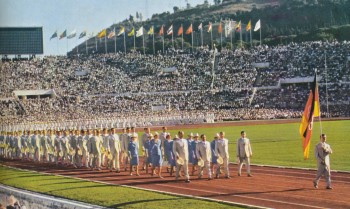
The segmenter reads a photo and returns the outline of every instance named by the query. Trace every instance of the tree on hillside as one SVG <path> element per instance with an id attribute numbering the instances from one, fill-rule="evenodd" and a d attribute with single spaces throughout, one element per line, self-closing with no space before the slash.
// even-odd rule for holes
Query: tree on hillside
<path id="1" fill-rule="evenodd" d="M 173 9 L 174 13 L 178 12 L 179 11 L 179 7 L 178 6 L 174 6 Z"/>
<path id="2" fill-rule="evenodd" d="M 134 22 L 134 18 L 130 13 L 129 20 L 130 22 Z"/>
<path id="3" fill-rule="evenodd" d="M 221 2 L 221 0 L 214 0 L 214 5 L 219 5 Z"/>
<path id="4" fill-rule="evenodd" d="M 209 3 L 208 0 L 205 0 L 203 5 L 205 6 L 203 7 L 209 7 Z"/>

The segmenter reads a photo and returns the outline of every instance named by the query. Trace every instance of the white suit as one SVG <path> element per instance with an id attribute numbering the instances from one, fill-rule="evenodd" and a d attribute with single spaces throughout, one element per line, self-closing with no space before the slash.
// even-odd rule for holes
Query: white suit
<path id="1" fill-rule="evenodd" d="M 32 146 L 34 149 L 35 150 L 34 157 L 35 160 L 40 162 L 40 149 L 41 145 L 40 143 L 40 139 L 38 135 L 33 135 L 32 138 Z"/>
<path id="2" fill-rule="evenodd" d="M 178 157 L 183 159 L 184 163 L 183 168 L 184 166 L 184 172 L 186 180 L 189 180 L 188 167 L 188 144 L 186 139 L 178 139 L 173 142 L 173 152 L 177 159 Z M 179 173 L 181 166 L 182 165 L 176 164 L 177 167 L 176 172 L 176 179 L 178 179 L 179 175 Z"/>
<path id="3" fill-rule="evenodd" d="M 252 155 L 252 151 L 250 143 L 250 140 L 247 138 L 239 138 L 237 141 L 236 152 L 239 159 L 238 172 L 238 174 L 241 174 L 241 170 L 244 162 L 246 165 L 247 173 L 250 174 L 250 158 Z"/>
<path id="4" fill-rule="evenodd" d="M 210 177 L 211 179 L 210 161 L 211 163 L 211 149 L 210 142 L 206 141 L 199 141 L 196 147 L 196 155 L 198 160 L 201 159 L 204 161 L 204 166 L 199 168 L 198 176 L 201 177 L 202 175 L 203 167 L 206 171 L 209 179 Z"/>
<path id="5" fill-rule="evenodd" d="M 315 177 L 314 183 L 317 185 L 322 175 L 324 175 L 326 181 L 327 187 L 331 187 L 330 170 L 330 159 L 329 154 L 332 154 L 332 150 L 329 144 L 328 144 L 324 142 L 319 142 L 316 146 L 314 151 L 316 160 L 317 160 L 317 166 L 318 168 L 316 178 Z"/>
<path id="6" fill-rule="evenodd" d="M 112 134 L 114 135 L 109 135 L 109 147 L 112 157 L 112 161 L 110 165 L 110 169 L 116 169 L 118 171 L 120 170 L 119 157 L 121 149 L 121 147 L 119 137 L 117 134 Z"/>
<path id="7" fill-rule="evenodd" d="M 215 152 L 216 156 L 221 156 L 223 160 L 224 166 L 225 177 L 229 176 L 229 167 L 228 169 L 229 161 L 228 144 L 228 140 L 224 138 L 216 140 L 215 147 Z M 218 175 L 220 170 L 220 166 L 218 166 L 216 173 L 217 177 Z"/>
<path id="8" fill-rule="evenodd" d="M 89 145 L 91 146 L 91 153 L 89 154 L 93 154 L 92 165 L 92 166 L 96 166 L 96 167 L 100 168 L 101 164 L 101 148 L 103 144 L 103 141 L 101 136 L 92 136 L 89 141 Z"/>
<path id="9" fill-rule="evenodd" d="M 101 153 L 101 155 L 102 165 L 107 167 L 108 156 L 106 155 L 106 151 L 110 151 L 109 144 L 109 135 L 103 135 L 102 138 L 103 141 L 102 144 L 103 147 L 105 152 Z"/>

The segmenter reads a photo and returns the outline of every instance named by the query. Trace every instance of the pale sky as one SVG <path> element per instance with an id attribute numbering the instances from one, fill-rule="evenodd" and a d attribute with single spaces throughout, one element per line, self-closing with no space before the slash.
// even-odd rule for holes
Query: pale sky
<path id="1" fill-rule="evenodd" d="M 177 6 L 181 8 L 185 6 L 187 2 L 194 6 L 199 4 L 203 4 L 204 0 L 114 0 L 0 0 L 0 27 L 32 27 L 34 26 L 43 27 L 44 45 L 44 55 L 49 55 L 66 54 L 67 50 L 67 39 L 58 40 L 57 38 L 50 41 L 51 35 L 57 30 L 59 36 L 67 28 L 67 35 L 75 29 L 78 37 L 82 31 L 86 30 L 89 35 L 92 31 L 95 34 L 104 28 L 108 27 L 115 23 L 125 20 L 131 14 L 135 17 L 137 11 L 142 13 L 144 18 L 149 18 L 155 13 L 161 13 L 165 11 L 173 12 L 173 7 Z M 78 44 L 84 41 L 84 38 L 80 39 L 76 38 L 68 39 L 68 51 Z M 212 5 L 212 0 L 208 2 Z"/>

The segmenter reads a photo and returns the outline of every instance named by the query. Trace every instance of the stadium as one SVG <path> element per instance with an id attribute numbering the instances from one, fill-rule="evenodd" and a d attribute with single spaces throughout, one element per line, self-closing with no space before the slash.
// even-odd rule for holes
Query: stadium
<path id="1" fill-rule="evenodd" d="M 273 44 L 268 41 L 268 33 L 261 38 L 261 31 L 270 26 L 260 19 L 242 26 L 244 21 L 218 20 L 204 22 L 187 20 L 180 24 L 178 19 L 159 24 L 155 14 L 150 20 L 131 23 L 121 22 L 104 29 L 92 37 L 87 37 L 84 30 L 78 38 L 76 33 L 67 34 L 66 30 L 60 35 L 55 32 L 50 39 L 87 38 L 64 55 L 50 56 L 44 55 L 43 27 L 0 27 L 1 76 L 0 89 L 0 169 L 2 174 L 0 178 L 0 204 L 5 205 L 9 195 L 15 195 L 18 203 L 29 208 L 193 208 L 200 206 L 208 208 L 348 208 L 350 200 L 350 167 L 347 161 L 350 108 L 350 39 L 323 39 Z M 323 179 L 315 186 L 317 160 L 312 153 L 322 133 L 327 134 L 334 153 L 331 157 L 333 190 L 324 190 L 322 186 L 332 189 Z M 221 132 L 227 138 L 225 164 L 210 160 L 208 166 L 199 166 L 196 146 L 203 139 L 191 139 L 203 134 L 211 143 L 210 158 L 222 157 L 214 139 Z M 186 148 L 193 159 L 188 161 L 188 172 L 177 160 L 172 167 L 164 144 L 168 135 L 172 142 L 188 138 Z M 249 178 L 250 171 L 237 172 L 240 162 L 237 152 L 241 131 L 245 131 L 251 142 L 253 153 L 251 169 L 253 178 Z M 155 169 L 156 163 L 150 160 L 159 136 L 159 153 L 162 163 Z M 224 1 L 213 7 L 227 8 L 231 1 Z M 173 144 L 170 149 L 172 158 L 179 157 Z M 137 167 L 132 167 L 133 151 L 137 157 Z M 260 40 L 251 38 L 253 30 L 260 35 Z M 129 148 L 135 139 L 136 151 Z M 312 112 L 307 109 L 311 97 Z M 195 8 L 207 10 L 204 4 Z M 188 8 L 177 13 L 193 11 Z M 205 167 L 209 173 L 198 171 Z"/>

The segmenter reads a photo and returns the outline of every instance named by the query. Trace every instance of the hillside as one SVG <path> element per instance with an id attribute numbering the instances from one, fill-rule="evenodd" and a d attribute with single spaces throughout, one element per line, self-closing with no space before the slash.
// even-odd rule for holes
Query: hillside
<path id="1" fill-rule="evenodd" d="M 193 48 L 201 47 L 201 37 L 203 40 L 203 45 L 211 47 L 212 43 L 219 47 L 225 47 L 229 48 L 234 47 L 250 47 L 250 33 L 245 30 L 246 25 L 251 19 L 252 23 L 252 29 L 259 18 L 261 21 L 261 27 L 262 43 L 270 45 L 293 42 L 321 40 L 350 40 L 349 26 L 350 6 L 350 1 L 344 0 L 307 0 L 303 1 L 295 0 L 239 0 L 233 1 L 227 0 L 222 3 L 215 5 L 204 4 L 191 7 L 182 10 L 174 6 L 174 11 L 157 14 L 153 14 L 151 18 L 143 22 L 137 22 L 132 15 L 127 19 L 119 23 L 110 26 L 106 31 L 112 31 L 115 27 L 117 34 L 121 27 L 125 27 L 126 34 L 130 32 L 133 26 L 137 31 L 142 25 L 144 28 L 144 34 L 146 34 L 150 27 L 154 26 L 154 51 L 158 52 L 163 50 L 163 37 L 158 34 L 162 25 L 164 25 L 164 49 L 166 50 L 173 47 L 177 49 L 182 49 L 182 36 L 177 34 L 179 27 L 183 26 L 184 33 L 192 23 L 193 25 Z M 95 52 L 104 53 L 105 49 L 104 38 L 97 40 L 93 37 L 86 42 L 79 45 L 79 53 L 86 53 L 86 45 L 89 53 Z M 218 31 L 219 21 L 223 22 L 223 31 L 227 20 L 242 22 L 242 34 L 234 30 L 230 35 L 221 37 Z M 107 51 L 109 52 L 120 51 L 124 52 L 123 35 L 117 37 L 115 44 L 114 39 L 107 39 Z M 145 53 L 153 53 L 153 39 L 152 35 L 144 35 Z M 184 50 L 191 50 L 192 39 L 191 34 L 188 35 L 184 34 Z M 126 51 L 134 50 L 134 38 L 126 36 L 125 40 L 126 46 Z M 142 37 L 135 38 L 135 49 L 139 51 L 143 52 L 142 44 L 143 42 Z M 252 33 L 252 42 L 254 45 L 259 43 L 259 31 Z M 166 35 L 166 31 L 173 24 L 173 43 L 171 35 Z M 212 36 L 207 32 L 209 21 L 213 25 Z M 201 23 L 204 25 L 202 35 L 198 28 Z M 69 54 L 75 54 L 77 50 L 75 47 Z"/>

